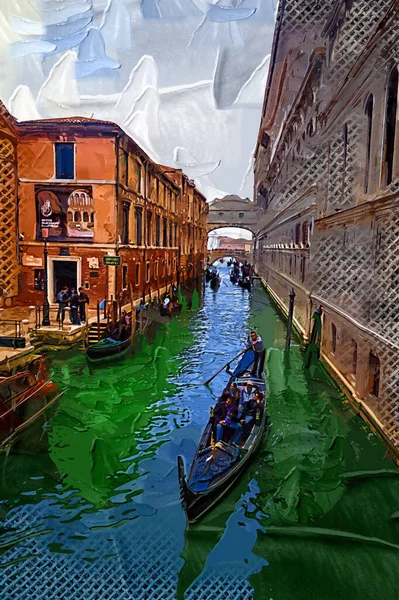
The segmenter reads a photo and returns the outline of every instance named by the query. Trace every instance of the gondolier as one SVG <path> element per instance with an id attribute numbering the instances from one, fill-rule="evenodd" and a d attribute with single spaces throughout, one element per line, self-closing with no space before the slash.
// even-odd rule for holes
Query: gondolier
<path id="1" fill-rule="evenodd" d="M 254 351 L 255 357 L 253 365 L 252 373 L 251 373 L 253 377 L 261 377 L 263 371 L 265 359 L 265 350 L 262 339 L 255 331 L 251 331 L 250 336 L 251 343 L 247 346 L 247 350 L 251 349 Z"/>

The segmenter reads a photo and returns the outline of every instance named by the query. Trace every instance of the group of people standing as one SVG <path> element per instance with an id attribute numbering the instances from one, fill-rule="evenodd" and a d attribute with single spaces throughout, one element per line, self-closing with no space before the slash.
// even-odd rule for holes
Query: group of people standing
<path id="1" fill-rule="evenodd" d="M 70 310 L 70 322 L 74 325 L 80 325 L 86 321 L 86 307 L 89 303 L 89 298 L 81 286 L 78 291 L 73 287 L 69 289 L 68 286 L 63 286 L 59 293 L 57 294 L 56 301 L 58 305 L 57 322 L 63 322 L 65 317 L 65 310 L 68 306 Z"/>

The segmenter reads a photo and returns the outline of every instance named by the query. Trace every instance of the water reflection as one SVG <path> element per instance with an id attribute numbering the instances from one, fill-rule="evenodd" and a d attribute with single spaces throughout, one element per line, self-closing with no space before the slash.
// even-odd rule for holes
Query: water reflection
<path id="1" fill-rule="evenodd" d="M 355 415 L 322 369 L 314 366 L 310 374 L 303 371 L 301 349 L 293 347 L 288 366 L 283 355 L 285 328 L 261 287 L 251 294 L 230 284 L 224 267 L 224 280 L 218 292 L 207 289 L 203 306 L 183 314 L 161 329 L 151 344 L 143 339 L 134 356 L 109 368 L 90 371 L 81 353 L 57 352 L 49 357 L 53 378 L 65 393 L 50 430 L 48 455 L 2 458 L 1 514 L 3 519 L 1 538 L 1 578 L 6 598 L 28 598 L 27 589 L 35 589 L 36 598 L 96 598 L 144 600 L 154 597 L 160 600 L 215 598 L 219 600 L 311 598 L 338 598 L 377 598 L 375 591 L 383 585 L 386 600 L 394 599 L 395 564 L 398 558 L 398 521 L 389 517 L 398 509 L 398 477 L 380 442 Z M 187 529 L 179 498 L 176 458 L 181 453 L 190 464 L 210 407 L 225 383 L 223 374 L 207 388 L 201 384 L 243 347 L 249 327 L 260 331 L 268 349 L 268 406 L 272 428 L 256 458 L 230 495 L 196 525 Z M 336 565 L 340 575 L 332 583 L 331 564 Z M 347 566 L 352 559 L 357 569 L 355 578 Z M 372 592 L 363 596 L 366 584 Z M 373 567 L 367 557 L 373 552 Z"/>

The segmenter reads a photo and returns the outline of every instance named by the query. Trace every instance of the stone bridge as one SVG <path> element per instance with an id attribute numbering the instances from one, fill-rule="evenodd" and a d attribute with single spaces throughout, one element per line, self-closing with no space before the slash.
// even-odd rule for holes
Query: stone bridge
<path id="1" fill-rule="evenodd" d="M 212 264 L 221 258 L 225 258 L 230 257 L 236 259 L 240 262 L 244 262 L 246 260 L 251 262 L 251 253 L 247 251 L 243 250 L 235 250 L 219 248 L 214 250 L 208 250 L 207 259 L 208 263 Z"/>
<path id="2" fill-rule="evenodd" d="M 259 218 L 260 216 L 259 209 L 249 198 L 243 199 L 235 195 L 228 195 L 221 199 L 216 199 L 209 204 L 209 212 L 207 218 L 207 229 L 208 233 L 216 229 L 223 227 L 236 227 L 246 229 L 255 235 L 259 228 Z"/>

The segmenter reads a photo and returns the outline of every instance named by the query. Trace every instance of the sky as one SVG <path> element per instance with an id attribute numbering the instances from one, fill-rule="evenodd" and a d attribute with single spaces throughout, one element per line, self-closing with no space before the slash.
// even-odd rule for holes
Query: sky
<path id="1" fill-rule="evenodd" d="M 0 97 L 14 116 L 20 120 L 78 115 L 115 121 L 157 162 L 180 168 L 193 179 L 209 201 L 230 194 L 253 198 L 252 154 L 256 143 L 269 63 L 277 0 L 220 0 L 214 3 L 203 0 L 13 0 L 0 3 Z"/>

